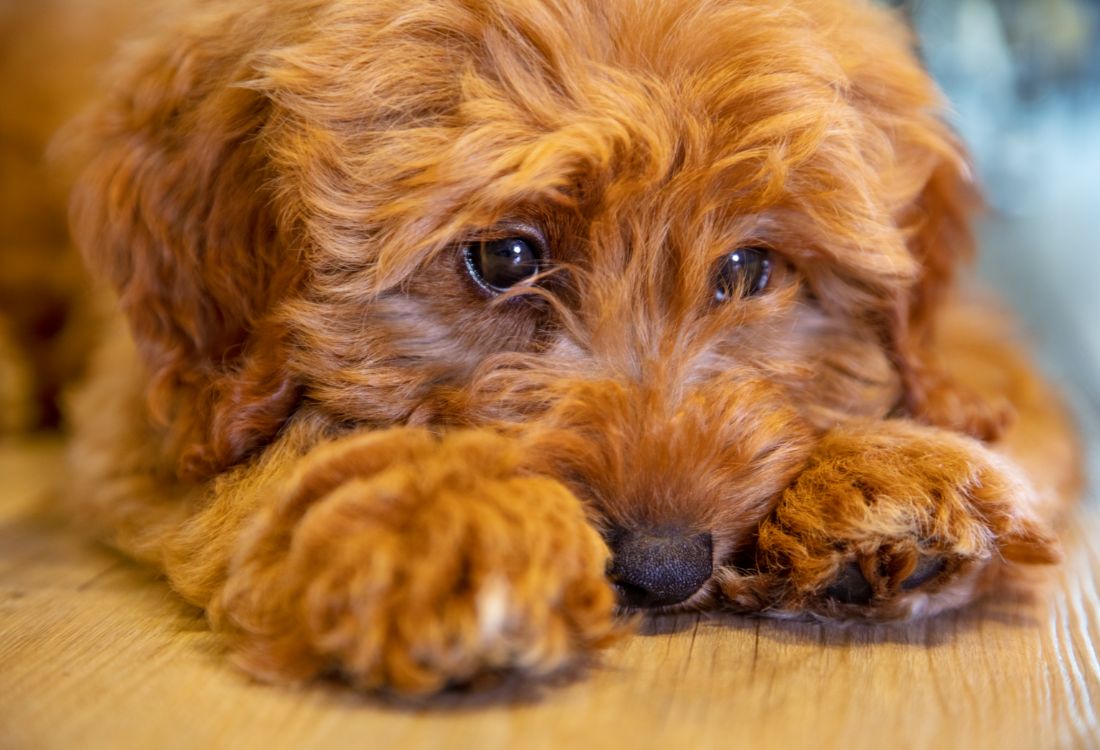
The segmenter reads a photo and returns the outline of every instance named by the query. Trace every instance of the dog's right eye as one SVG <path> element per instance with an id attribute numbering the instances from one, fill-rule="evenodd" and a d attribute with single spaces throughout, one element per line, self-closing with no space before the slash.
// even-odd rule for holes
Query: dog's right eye
<path id="1" fill-rule="evenodd" d="M 735 299 L 758 295 L 766 289 L 772 276 L 773 264 L 771 253 L 766 247 L 742 247 L 728 254 L 722 259 L 717 268 L 714 296 L 715 301 L 720 303 Z"/>
<path id="2" fill-rule="evenodd" d="M 486 290 L 496 293 L 502 292 L 533 277 L 540 271 L 542 263 L 540 254 L 535 244 L 527 239 L 517 236 L 474 242 L 466 245 L 464 251 L 467 270 L 473 279 Z"/>

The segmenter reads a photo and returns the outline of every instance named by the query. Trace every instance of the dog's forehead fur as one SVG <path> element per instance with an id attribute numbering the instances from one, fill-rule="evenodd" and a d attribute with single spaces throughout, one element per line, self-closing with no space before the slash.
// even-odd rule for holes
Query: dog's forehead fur
<path id="1" fill-rule="evenodd" d="M 934 151 L 949 152 L 934 124 L 935 95 L 906 52 L 867 48 L 868 36 L 882 46 L 901 37 L 899 30 L 871 36 L 854 27 L 889 23 L 848 3 L 822 2 L 502 2 L 366 3 L 329 0 L 291 14 L 295 30 L 257 55 L 254 85 L 274 101 L 279 113 L 267 130 L 268 143 L 319 248 L 342 264 L 364 262 L 379 290 L 402 280 L 434 252 L 524 206 L 582 201 L 586 215 L 599 217 L 602 228 L 638 226 L 644 237 L 628 237 L 632 253 L 642 244 L 686 242 L 702 265 L 748 236 L 782 246 L 783 251 L 872 284 L 889 287 L 911 282 L 915 269 L 894 220 L 926 181 Z M 883 106 L 875 97 L 917 80 L 910 101 Z M 919 154 L 905 151 L 905 128 L 922 141 Z"/>

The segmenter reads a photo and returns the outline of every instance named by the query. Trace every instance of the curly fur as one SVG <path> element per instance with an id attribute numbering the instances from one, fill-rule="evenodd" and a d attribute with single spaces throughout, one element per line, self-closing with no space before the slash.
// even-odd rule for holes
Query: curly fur
<path id="1" fill-rule="evenodd" d="M 958 266 L 973 254 L 968 222 L 978 203 L 963 152 L 941 119 L 942 103 L 896 18 L 859 0 L 614 0 L 275 0 L 198 2 L 117 61 L 110 90 L 72 129 L 80 171 L 70 208 L 74 238 L 91 267 L 113 286 L 129 330 L 109 336 L 74 407 L 74 513 L 137 557 L 153 563 L 226 634 L 247 670 L 277 680 L 337 672 L 361 687 L 425 693 L 504 669 L 537 676 L 575 663 L 618 632 L 602 535 L 616 528 L 669 528 L 712 535 L 715 575 L 683 605 L 834 617 L 911 617 L 965 604 L 1017 564 L 1054 561 L 1058 545 L 1048 526 L 1073 492 L 1076 443 L 1057 402 L 1004 335 L 1004 317 L 957 305 L 950 294 Z M 465 241 L 520 224 L 544 234 L 553 260 L 542 281 L 490 299 L 467 278 L 459 250 Z M 717 307 L 708 303 L 716 260 L 740 245 L 768 245 L 783 259 L 766 294 Z M 835 597 L 837 578 L 854 564 L 871 592 L 864 602 Z"/>

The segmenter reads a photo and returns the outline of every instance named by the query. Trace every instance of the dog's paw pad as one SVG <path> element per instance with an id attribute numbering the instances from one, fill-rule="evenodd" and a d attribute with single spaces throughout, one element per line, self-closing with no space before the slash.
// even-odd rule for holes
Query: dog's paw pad
<path id="1" fill-rule="evenodd" d="M 947 570 L 947 562 L 945 558 L 938 556 L 928 556 L 920 559 L 912 573 L 900 583 L 900 588 L 905 591 L 912 591 L 939 578 Z"/>
<path id="2" fill-rule="evenodd" d="M 940 555 L 920 555 L 913 564 L 913 556 L 908 557 L 909 563 L 905 562 L 907 556 L 884 547 L 870 557 L 858 557 L 841 564 L 829 585 L 822 590 L 821 595 L 828 606 L 841 606 L 846 612 L 855 607 L 879 606 L 904 594 L 914 592 L 920 589 L 933 587 L 946 576 L 949 570 L 948 558 Z"/>
<path id="3" fill-rule="evenodd" d="M 863 605 L 869 603 L 873 597 L 874 593 L 873 587 L 863 574 L 858 563 L 852 561 L 841 567 L 834 582 L 825 589 L 824 593 L 826 597 L 842 604 Z"/>

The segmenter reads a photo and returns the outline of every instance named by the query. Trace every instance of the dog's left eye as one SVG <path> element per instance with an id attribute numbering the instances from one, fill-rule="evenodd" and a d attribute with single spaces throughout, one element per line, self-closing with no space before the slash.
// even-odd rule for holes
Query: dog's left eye
<path id="1" fill-rule="evenodd" d="M 465 247 L 465 259 L 467 270 L 477 283 L 490 291 L 497 292 L 504 291 L 536 275 L 541 269 L 541 256 L 535 244 L 522 237 L 515 236 L 498 239 L 474 242 Z"/>
<path id="2" fill-rule="evenodd" d="M 736 250 L 724 256 L 718 265 L 714 299 L 718 302 L 724 302 L 737 298 L 743 298 L 757 295 L 766 289 L 772 273 L 773 263 L 770 252 L 767 248 L 745 247 Z"/>

